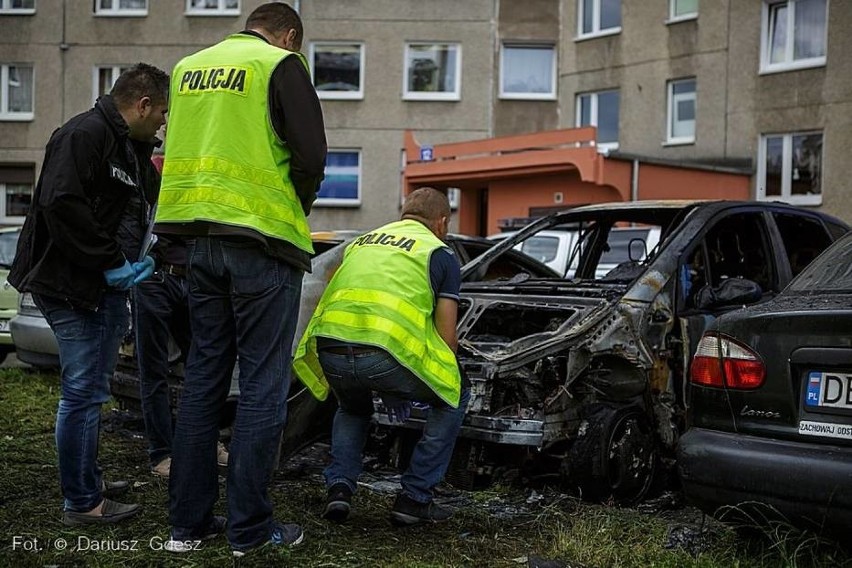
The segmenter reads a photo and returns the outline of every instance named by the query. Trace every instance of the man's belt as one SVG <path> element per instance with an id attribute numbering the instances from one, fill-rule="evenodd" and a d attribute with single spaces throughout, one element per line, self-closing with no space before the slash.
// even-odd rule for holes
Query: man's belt
<path id="1" fill-rule="evenodd" d="M 158 272 L 165 274 L 169 274 L 174 275 L 180 277 L 186 277 L 186 269 L 185 265 L 178 265 L 167 263 L 162 263 L 158 269 Z"/>

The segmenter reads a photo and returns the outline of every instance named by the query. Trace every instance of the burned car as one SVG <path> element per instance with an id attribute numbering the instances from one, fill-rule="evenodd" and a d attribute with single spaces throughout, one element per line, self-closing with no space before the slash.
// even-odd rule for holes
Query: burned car
<path id="1" fill-rule="evenodd" d="M 472 398 L 447 477 L 454 485 L 474 485 L 519 469 L 557 474 L 588 498 L 630 503 L 643 498 L 661 468 L 670 470 L 689 409 L 688 369 L 690 358 L 706 326 L 722 312 L 772 299 L 810 260 L 848 230 L 847 224 L 826 215 L 778 203 L 717 201 L 699 202 L 649 202 L 588 205 L 536 221 L 463 267 L 458 329 L 460 366 L 472 386 Z M 580 231 L 574 249 L 576 271 L 569 277 L 539 277 L 523 271 L 510 274 L 494 269 L 514 246 L 542 231 L 565 227 Z M 628 259 L 601 275 L 598 264 L 611 247 L 610 239 L 625 227 L 649 227 L 659 231 L 660 239 L 652 248 L 640 238 L 630 241 Z M 421 428 L 425 414 L 416 412 L 404 426 L 391 429 L 400 441 L 399 455 L 404 455 L 417 436 L 405 435 L 404 428 Z M 387 425 L 384 415 L 377 411 L 375 421 Z"/>

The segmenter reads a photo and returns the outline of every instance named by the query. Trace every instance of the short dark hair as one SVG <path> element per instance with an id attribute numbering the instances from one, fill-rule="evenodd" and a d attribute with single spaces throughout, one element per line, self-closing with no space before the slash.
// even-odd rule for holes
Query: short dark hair
<path id="1" fill-rule="evenodd" d="M 149 97 L 154 104 L 161 104 L 168 101 L 169 87 L 169 75 L 156 67 L 143 63 L 137 63 L 121 74 L 116 81 L 110 93 L 119 108 L 127 108 L 143 97 Z"/>
<path id="2" fill-rule="evenodd" d="M 402 209 L 402 217 L 411 216 L 418 217 L 428 221 L 436 221 L 443 217 L 449 217 L 451 211 L 447 194 L 441 191 L 431 187 L 421 187 L 416 189 L 406 196 Z"/>
<path id="3" fill-rule="evenodd" d="M 297 45 L 301 46 L 303 35 L 303 27 L 301 19 L 297 11 L 288 4 L 281 2 L 271 2 L 262 5 L 255 9 L 248 17 L 246 21 L 246 29 L 262 29 L 266 31 L 277 35 L 291 30 L 295 30 L 295 41 Z"/>

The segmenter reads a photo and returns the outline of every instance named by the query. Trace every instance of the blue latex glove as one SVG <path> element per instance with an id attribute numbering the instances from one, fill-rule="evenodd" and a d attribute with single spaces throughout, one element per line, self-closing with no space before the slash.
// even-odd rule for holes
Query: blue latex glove
<path id="1" fill-rule="evenodd" d="M 390 395 L 380 395 L 384 404 L 386 413 L 390 422 L 400 424 L 404 422 L 410 417 L 411 409 L 411 405 L 410 401 L 399 399 Z"/>
<path id="2" fill-rule="evenodd" d="M 125 263 L 121 267 L 107 270 L 104 271 L 105 280 L 108 286 L 122 290 L 126 290 L 134 285 L 135 272 L 129 261 L 125 260 Z"/>
<path id="3" fill-rule="evenodd" d="M 132 268 L 136 276 L 133 280 L 133 285 L 136 285 L 152 276 L 154 272 L 155 262 L 151 256 L 146 256 L 142 261 L 133 263 Z"/>

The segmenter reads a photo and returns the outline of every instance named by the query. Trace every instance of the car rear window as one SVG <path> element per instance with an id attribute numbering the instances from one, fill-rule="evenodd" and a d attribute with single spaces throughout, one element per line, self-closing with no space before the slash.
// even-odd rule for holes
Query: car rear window
<path id="1" fill-rule="evenodd" d="M 836 292 L 852 292 L 852 232 L 838 241 L 804 269 L 799 276 L 791 282 L 788 290 L 802 292 L 831 291 Z"/>

